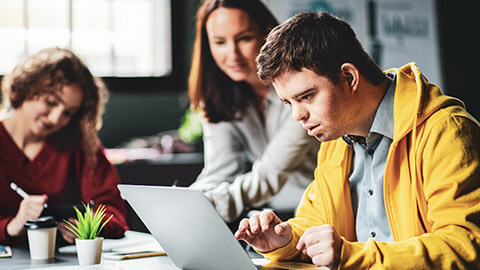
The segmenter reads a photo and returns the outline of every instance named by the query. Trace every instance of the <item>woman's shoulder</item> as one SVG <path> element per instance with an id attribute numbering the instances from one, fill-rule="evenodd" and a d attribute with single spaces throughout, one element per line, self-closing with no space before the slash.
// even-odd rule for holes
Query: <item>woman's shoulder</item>
<path id="1" fill-rule="evenodd" d="M 206 122 L 202 123 L 202 125 L 204 136 L 210 137 L 212 136 L 220 138 L 225 138 L 231 136 L 235 136 L 242 131 L 242 123 L 244 120 L 243 118 L 239 120 L 223 121 L 213 123 L 211 122 Z"/>
<path id="2" fill-rule="evenodd" d="M 206 120 L 203 121 L 202 124 L 204 128 L 221 129 L 227 130 L 230 129 L 236 129 L 240 126 L 251 125 L 255 120 L 255 116 L 256 112 L 254 106 L 251 104 L 249 104 L 242 113 L 238 112 L 235 117 L 235 119 L 230 120 L 226 120 L 215 122 L 210 122 Z"/>

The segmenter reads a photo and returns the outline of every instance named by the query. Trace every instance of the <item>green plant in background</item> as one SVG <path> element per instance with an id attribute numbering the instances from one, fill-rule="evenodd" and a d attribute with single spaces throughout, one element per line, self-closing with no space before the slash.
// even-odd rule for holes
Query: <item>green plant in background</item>
<path id="1" fill-rule="evenodd" d="M 77 220 L 75 225 L 66 220 L 64 220 L 67 224 L 66 228 L 73 233 L 80 239 L 94 239 L 99 236 L 101 231 L 105 225 L 109 222 L 113 216 L 112 214 L 109 218 L 102 222 L 105 216 L 106 209 L 105 205 L 100 205 L 94 213 L 93 209 L 88 204 L 84 204 L 85 212 L 83 213 L 74 205 L 74 209 L 77 215 Z"/>
<path id="2" fill-rule="evenodd" d="M 201 121 L 201 117 L 198 112 L 192 111 L 188 108 L 181 120 L 181 124 L 178 130 L 178 134 L 181 140 L 185 142 L 194 144 L 198 142 L 203 136 L 203 131 Z"/>

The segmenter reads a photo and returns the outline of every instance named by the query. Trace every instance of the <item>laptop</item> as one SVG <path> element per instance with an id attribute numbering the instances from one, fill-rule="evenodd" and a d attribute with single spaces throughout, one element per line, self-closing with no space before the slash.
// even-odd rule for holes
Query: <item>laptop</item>
<path id="1" fill-rule="evenodd" d="M 128 202 L 177 267 L 181 269 L 196 269 L 223 270 L 228 269 L 232 270 L 281 269 L 293 269 L 291 268 L 261 266 L 255 265 L 219 215 L 213 206 L 201 191 L 182 187 L 170 187 L 120 184 L 118 187 L 122 195 Z M 317 269 L 314 265 L 302 264 L 309 269 Z"/>

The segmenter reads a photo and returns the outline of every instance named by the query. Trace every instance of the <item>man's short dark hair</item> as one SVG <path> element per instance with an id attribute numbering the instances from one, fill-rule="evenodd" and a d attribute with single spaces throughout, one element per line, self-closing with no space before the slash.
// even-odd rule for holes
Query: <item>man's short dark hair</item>
<path id="1" fill-rule="evenodd" d="M 309 69 L 322 76 L 329 78 L 333 83 L 337 83 L 341 65 L 345 63 L 350 63 L 356 66 L 364 77 L 376 86 L 385 79 L 385 75 L 369 55 L 365 52 L 349 24 L 327 13 L 300 13 L 274 28 L 269 34 L 257 58 L 258 75 L 264 84 L 269 84 L 284 72 L 299 71 L 303 68 Z"/>

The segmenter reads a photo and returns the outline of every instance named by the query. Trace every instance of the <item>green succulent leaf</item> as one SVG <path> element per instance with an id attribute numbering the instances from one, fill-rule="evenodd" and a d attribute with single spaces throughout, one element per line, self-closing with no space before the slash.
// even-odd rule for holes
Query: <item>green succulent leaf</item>
<path id="1" fill-rule="evenodd" d="M 110 215 L 110 217 L 104 220 L 105 217 L 106 207 L 105 205 L 100 204 L 95 212 L 88 204 L 83 204 L 85 208 L 85 212 L 83 214 L 76 206 L 74 209 L 77 215 L 77 220 L 74 224 L 66 220 L 64 220 L 67 224 L 66 228 L 74 234 L 80 239 L 94 239 L 99 236 L 101 232 L 104 227 L 111 219 L 114 215 Z"/>

